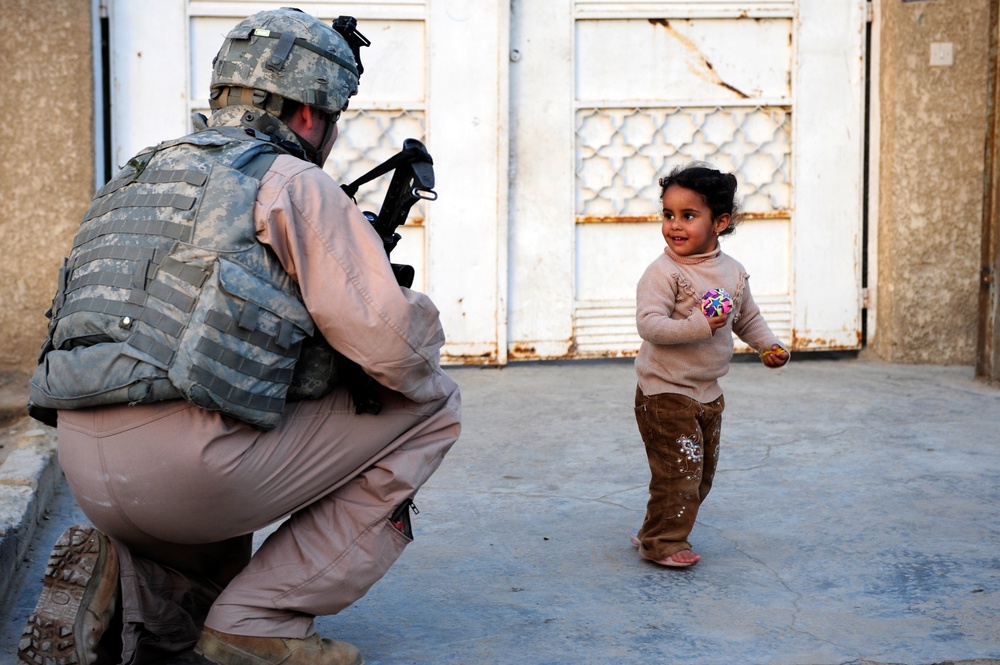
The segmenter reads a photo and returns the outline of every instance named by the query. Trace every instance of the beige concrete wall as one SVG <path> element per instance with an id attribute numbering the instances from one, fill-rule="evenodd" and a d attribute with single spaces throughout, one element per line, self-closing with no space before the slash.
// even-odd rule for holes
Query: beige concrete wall
<path id="1" fill-rule="evenodd" d="M 879 357 L 894 362 L 972 365 L 975 361 L 980 251 L 983 206 L 987 101 L 989 3 L 996 0 L 942 0 L 922 2 L 880 0 L 880 139 L 878 234 L 877 321 L 871 347 Z M 955 51 L 953 67 L 931 67 L 929 61 L 932 42 L 951 42 Z"/>
<path id="2" fill-rule="evenodd" d="M 981 313 L 977 334 L 976 377 L 1000 386 L 1000 281 L 1000 197 L 1000 108 L 1000 1 L 992 6 L 990 29 L 991 37 L 990 48 L 994 58 L 991 64 L 991 85 L 988 114 L 984 211 L 985 222 L 983 226 L 980 293 L 979 304 Z"/>
<path id="3" fill-rule="evenodd" d="M 94 191 L 94 111 L 91 0 L 4 0 L 0 25 L 0 69 L 3 73 L 3 89 L 0 95 L 0 148 L 2 156 L 0 187 L 3 205 L 0 227 L 0 371 L 33 369 L 38 350 L 44 338 L 46 322 L 43 314 L 50 303 L 56 284 L 56 271 Z"/>

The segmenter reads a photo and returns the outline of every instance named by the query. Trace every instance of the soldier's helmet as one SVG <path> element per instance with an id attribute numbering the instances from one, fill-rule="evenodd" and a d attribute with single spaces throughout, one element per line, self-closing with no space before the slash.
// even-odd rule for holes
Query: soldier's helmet
<path id="1" fill-rule="evenodd" d="M 346 38 L 331 26 L 298 9 L 283 8 L 259 12 L 245 19 L 229 32 L 213 63 L 210 99 L 212 110 L 240 103 L 271 107 L 267 100 L 271 95 L 292 100 L 336 114 L 346 108 L 350 97 L 357 93 L 361 69 L 359 61 Z M 277 107 L 267 109 L 280 111 L 281 101 Z"/>

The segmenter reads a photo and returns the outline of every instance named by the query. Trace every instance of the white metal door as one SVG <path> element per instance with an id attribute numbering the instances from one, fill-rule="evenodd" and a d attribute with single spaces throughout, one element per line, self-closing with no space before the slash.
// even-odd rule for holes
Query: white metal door
<path id="1" fill-rule="evenodd" d="M 656 178 L 677 163 L 703 158 L 739 175 L 749 220 L 723 247 L 748 266 L 755 296 L 777 333 L 796 349 L 853 349 L 860 345 L 864 30 L 865 0 L 702 0 L 698 1 L 540 0 L 485 2 L 474 0 L 364 0 L 341 4 L 303 0 L 299 7 L 326 20 L 352 14 L 374 45 L 365 51 L 366 72 L 327 170 L 345 182 L 393 153 L 407 135 L 423 139 L 434 157 L 439 200 L 416 210 L 393 258 L 417 267 L 416 287 L 429 293 L 441 310 L 448 338 L 446 358 L 463 362 L 506 362 L 507 358 L 544 358 L 630 354 L 638 347 L 634 324 L 634 287 L 641 272 L 660 250 Z M 108 0 L 112 34 L 113 156 L 118 165 L 142 147 L 189 131 L 189 112 L 206 109 L 211 60 L 232 24 L 253 12 L 285 4 L 241 1 L 157 0 L 155 11 L 135 0 Z M 378 206 L 381 191 L 362 192 L 362 207 Z"/>
<path id="2" fill-rule="evenodd" d="M 609 0 L 556 0 L 541 3 L 524 0 L 513 3 L 511 48 L 516 52 L 511 77 L 512 138 L 510 339 L 512 357 L 574 357 L 629 354 L 639 347 L 634 321 L 635 283 L 664 245 L 659 233 L 657 178 L 676 165 L 700 159 L 737 174 L 748 220 L 723 246 L 747 266 L 755 297 L 776 333 L 797 349 L 838 349 L 860 347 L 863 115 L 864 1 L 800 0 L 633 2 Z"/>
<path id="3" fill-rule="evenodd" d="M 444 352 L 452 358 L 503 362 L 505 346 L 498 345 L 505 288 L 500 288 L 500 244 L 506 222 L 506 167 L 506 119 L 500 117 L 502 82 L 498 54 L 506 52 L 505 8 L 481 5 L 472 0 L 362 0 L 343 4 L 300 0 L 293 5 L 326 21 L 345 14 L 357 17 L 359 29 L 373 44 L 361 51 L 365 70 L 358 93 L 340 122 L 340 137 L 325 168 L 340 182 L 349 182 L 401 149 L 404 138 L 422 139 L 434 159 L 438 201 L 416 205 L 407 224 L 399 229 L 403 237 L 392 258 L 416 268 L 414 288 L 428 293 L 439 306 L 449 342 Z M 154 5 L 133 0 L 108 0 L 111 52 L 112 110 L 112 146 L 114 163 L 120 165 L 141 148 L 191 131 L 191 112 L 207 113 L 211 63 L 230 27 L 257 11 L 289 5 L 285 2 L 158 0 Z M 357 194 L 360 208 L 378 211 L 388 178 L 383 184 L 366 186 Z"/>

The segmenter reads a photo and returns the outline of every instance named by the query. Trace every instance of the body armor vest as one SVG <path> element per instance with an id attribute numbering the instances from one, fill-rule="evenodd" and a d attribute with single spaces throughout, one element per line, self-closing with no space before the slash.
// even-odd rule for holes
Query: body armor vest
<path id="1" fill-rule="evenodd" d="M 249 137 L 243 129 L 223 127 L 206 130 L 150 148 L 131 159 L 118 175 L 97 193 L 81 224 L 70 253 L 60 270 L 59 285 L 50 313 L 49 335 L 30 385 L 32 407 L 46 409 L 81 408 L 119 403 L 142 403 L 183 397 L 199 407 L 223 412 L 264 430 L 275 427 L 283 410 L 303 338 L 314 334 L 314 325 L 295 284 L 269 249 L 257 241 L 253 213 L 259 181 L 277 151 L 269 142 Z"/>

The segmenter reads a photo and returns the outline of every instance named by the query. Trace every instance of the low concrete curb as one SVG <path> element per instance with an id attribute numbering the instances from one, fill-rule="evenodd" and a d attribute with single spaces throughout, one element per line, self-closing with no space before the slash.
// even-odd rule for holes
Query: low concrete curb
<path id="1" fill-rule="evenodd" d="M 41 426 L 33 427 L 28 420 L 27 425 L 17 435 L 17 444 L 0 467 L 0 607 L 5 607 L 9 600 L 8 596 L 15 586 L 16 573 L 39 522 L 43 517 L 62 475 L 56 456 L 56 430 Z"/>

